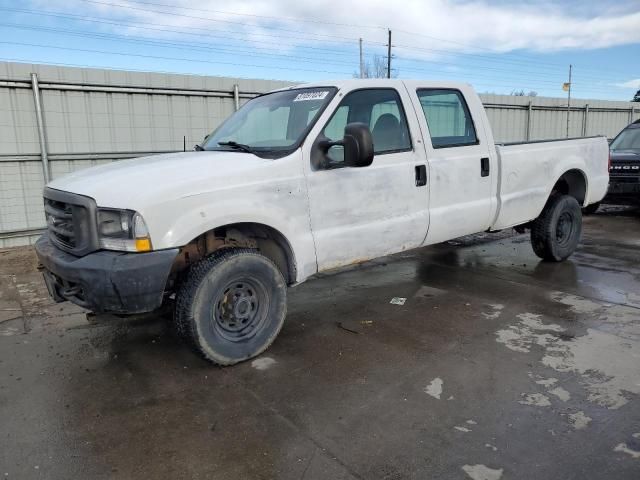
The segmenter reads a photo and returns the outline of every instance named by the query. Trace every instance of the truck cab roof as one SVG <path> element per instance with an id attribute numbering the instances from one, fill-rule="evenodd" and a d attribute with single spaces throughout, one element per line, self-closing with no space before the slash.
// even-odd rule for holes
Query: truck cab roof
<path id="1" fill-rule="evenodd" d="M 331 80 L 294 85 L 280 89 L 283 90 L 302 88 L 311 88 L 332 86 L 339 89 L 352 90 L 362 88 L 398 88 L 404 86 L 408 82 L 415 84 L 417 80 L 385 79 L 364 79 L 357 78 L 353 79 Z M 419 84 L 425 88 L 444 88 L 442 87 L 457 89 L 469 88 L 470 84 L 463 82 L 456 82 L 448 80 L 422 80 Z"/>

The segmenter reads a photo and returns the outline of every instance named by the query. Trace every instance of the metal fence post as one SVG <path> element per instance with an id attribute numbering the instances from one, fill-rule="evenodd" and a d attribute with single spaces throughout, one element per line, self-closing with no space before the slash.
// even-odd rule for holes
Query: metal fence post
<path id="1" fill-rule="evenodd" d="M 239 88 L 238 84 L 234 84 L 233 92 L 235 111 L 239 110 L 240 104 L 239 92 Z"/>
<path id="2" fill-rule="evenodd" d="M 588 123 L 589 107 L 589 103 L 585 104 L 583 120 L 582 135 L 583 136 L 587 136 Z"/>
<path id="3" fill-rule="evenodd" d="M 31 82 L 34 100 L 39 141 L 41 153 L 41 160 L 45 184 L 49 183 L 50 176 L 47 151 L 45 130 L 42 113 L 41 98 L 37 75 L 36 73 L 31 73 Z"/>
<path id="4" fill-rule="evenodd" d="M 526 137 L 526 141 L 529 141 L 531 136 L 531 130 L 532 110 L 532 101 L 530 100 L 528 104 L 527 122 Z"/>
<path id="5" fill-rule="evenodd" d="M 629 111 L 629 115 L 628 124 L 632 123 L 633 122 L 633 118 L 634 108 L 632 105 Z"/>

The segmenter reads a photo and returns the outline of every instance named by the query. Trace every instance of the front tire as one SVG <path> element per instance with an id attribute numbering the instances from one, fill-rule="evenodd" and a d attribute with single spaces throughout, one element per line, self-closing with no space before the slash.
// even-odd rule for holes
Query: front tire
<path id="1" fill-rule="evenodd" d="M 275 339 L 283 325 L 286 314 L 286 283 L 281 272 L 272 261 L 254 250 L 227 248 L 218 251 L 194 265 L 176 294 L 175 321 L 178 332 L 196 352 L 209 361 L 221 365 L 231 365 L 255 357 L 268 348 Z"/>
<path id="2" fill-rule="evenodd" d="M 532 222 L 531 235 L 531 241 L 533 249 L 537 256 L 544 260 L 558 262 L 562 261 L 569 257 L 576 249 L 580 239 L 582 230 L 582 212 L 580 206 L 575 198 L 567 195 L 554 195 L 548 201 L 540 216 Z"/>

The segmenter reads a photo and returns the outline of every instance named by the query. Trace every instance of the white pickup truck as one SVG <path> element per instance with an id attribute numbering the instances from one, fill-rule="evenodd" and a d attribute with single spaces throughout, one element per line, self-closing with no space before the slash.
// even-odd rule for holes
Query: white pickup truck
<path id="1" fill-rule="evenodd" d="M 604 137 L 495 145 L 488 120 L 478 95 L 464 83 L 396 80 L 344 80 L 283 89 L 251 99 L 191 152 L 144 157 L 82 170 L 52 181 L 43 191 L 48 230 L 35 246 L 50 294 L 57 301 L 69 300 L 97 312 L 128 314 L 152 311 L 171 301 L 178 332 L 207 360 L 226 366 L 258 355 L 272 343 L 285 321 L 287 289 L 323 271 L 475 233 L 509 228 L 530 229 L 533 251 L 545 261 L 563 261 L 575 251 L 581 235 L 581 208 L 601 200 L 608 189 L 608 143 Z"/>

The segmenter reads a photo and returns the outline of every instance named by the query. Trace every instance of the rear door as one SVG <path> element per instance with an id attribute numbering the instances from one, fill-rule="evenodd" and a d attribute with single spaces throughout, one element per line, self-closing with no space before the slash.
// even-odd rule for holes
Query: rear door
<path id="1" fill-rule="evenodd" d="M 406 82 L 424 135 L 424 141 L 429 170 L 430 198 L 430 227 L 426 242 L 430 244 L 489 229 L 495 209 L 495 197 L 494 192 L 497 172 L 495 155 L 486 139 L 484 119 L 472 117 L 471 112 L 483 107 L 475 95 L 469 97 L 469 103 L 474 102 L 471 108 L 462 90 L 455 88 L 421 87 L 418 82 Z"/>
<path id="2" fill-rule="evenodd" d="M 309 195 L 311 227 L 315 242 L 318 266 L 320 271 L 385 255 L 421 245 L 425 239 L 429 221 L 428 200 L 428 186 L 426 182 L 426 161 L 421 143 L 416 144 L 421 138 L 419 127 L 406 91 L 393 88 L 370 88 L 356 90 L 338 95 L 329 118 L 325 114 L 304 145 L 305 165 Z M 314 167 L 311 163 L 311 144 L 321 134 L 333 141 L 343 139 L 345 125 L 353 122 L 362 122 L 369 126 L 373 137 L 375 155 L 371 166 L 355 168 L 344 166 L 342 147 L 332 147 L 329 151 L 331 165 L 327 168 Z"/>

